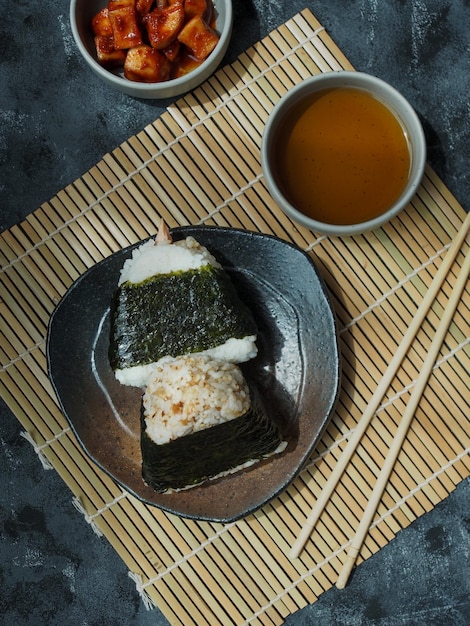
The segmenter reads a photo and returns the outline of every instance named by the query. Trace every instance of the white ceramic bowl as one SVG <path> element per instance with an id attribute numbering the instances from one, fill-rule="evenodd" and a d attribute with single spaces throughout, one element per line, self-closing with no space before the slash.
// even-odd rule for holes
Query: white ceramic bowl
<path id="1" fill-rule="evenodd" d="M 93 71 L 97 75 L 107 84 L 132 97 L 148 99 L 158 99 L 169 98 L 183 94 L 195 88 L 207 79 L 218 67 L 224 56 L 230 41 L 233 21 L 232 8 L 232 0 L 213 0 L 216 14 L 216 30 L 220 37 L 218 44 L 206 60 L 199 67 L 182 77 L 159 83 L 144 83 L 132 81 L 125 78 L 122 73 L 114 72 L 104 68 L 98 63 L 90 25 L 92 17 L 108 4 L 106 0 L 71 0 L 70 7 L 70 18 L 72 33 L 80 53 Z"/>
<path id="2" fill-rule="evenodd" d="M 282 210 L 295 221 L 312 230 L 323 234 L 341 236 L 353 235 L 377 228 L 398 214 L 410 201 L 416 192 L 422 178 L 426 162 L 426 146 L 423 128 L 415 111 L 403 96 L 387 83 L 371 75 L 353 71 L 340 71 L 320 74 L 300 83 L 287 92 L 276 105 L 269 116 L 263 135 L 261 151 L 262 170 L 270 193 Z M 276 177 L 276 151 L 277 133 L 281 124 L 293 106 L 310 94 L 328 88 L 352 87 L 368 91 L 389 108 L 400 122 L 407 136 L 410 152 L 411 162 L 408 181 L 401 195 L 396 202 L 376 218 L 353 224 L 332 224 L 318 221 L 304 214 L 289 201 L 284 194 Z"/>

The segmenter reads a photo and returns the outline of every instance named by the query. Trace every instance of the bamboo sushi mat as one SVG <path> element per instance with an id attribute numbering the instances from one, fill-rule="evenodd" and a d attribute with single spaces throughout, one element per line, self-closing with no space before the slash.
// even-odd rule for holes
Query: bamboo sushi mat
<path id="1" fill-rule="evenodd" d="M 314 73 L 353 68 L 309 10 L 299 13 L 191 93 L 170 106 L 163 116 L 106 156 L 98 164 L 16 226 L 0 235 L 1 273 L 1 395 L 20 421 L 44 466 L 54 468 L 72 491 L 74 502 L 97 533 L 104 535 L 126 564 L 147 606 L 157 605 L 171 624 L 281 624 L 288 615 L 312 602 L 335 583 L 348 546 L 358 524 L 459 269 L 468 241 L 464 246 L 411 349 L 299 559 L 291 561 L 288 555 L 291 547 L 394 352 L 466 213 L 429 167 L 413 204 L 381 230 L 352 238 L 337 239 L 321 237 L 292 223 L 271 200 L 261 174 L 259 154 L 263 127 L 274 104 L 287 89 Z M 90 461 L 81 450 L 60 410 L 46 372 L 45 341 L 49 318 L 62 295 L 87 268 L 121 248 L 155 233 L 162 216 L 170 226 L 197 224 L 228 226 L 272 234 L 294 243 L 311 254 L 328 286 L 337 315 L 343 364 L 342 389 L 335 414 L 307 466 L 283 494 L 250 517 L 228 524 L 187 520 L 146 505 L 124 491 Z M 439 357 L 359 557 L 358 564 L 387 544 L 400 530 L 445 498 L 470 472 L 470 416 L 468 396 L 470 302 L 467 290 L 460 302 Z"/>

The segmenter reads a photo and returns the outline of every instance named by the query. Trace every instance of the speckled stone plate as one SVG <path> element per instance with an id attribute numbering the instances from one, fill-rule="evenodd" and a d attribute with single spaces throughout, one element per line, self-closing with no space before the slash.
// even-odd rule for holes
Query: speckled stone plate
<path id="1" fill-rule="evenodd" d="M 265 399 L 272 418 L 280 424 L 288 444 L 284 452 L 236 473 L 194 488 L 170 494 L 158 494 L 142 481 L 139 425 L 141 390 L 119 385 L 107 361 L 110 329 L 110 305 L 123 263 L 139 243 L 116 253 L 89 269 L 68 290 L 51 317 L 48 334 L 47 351 L 49 375 L 64 413 L 86 454 L 125 489 L 145 502 L 175 514 L 195 519 L 226 522 L 236 520 L 258 509 L 283 491 L 293 480 L 307 461 L 327 424 L 336 403 L 340 384 L 340 360 L 335 317 L 325 285 L 310 257 L 294 245 L 271 236 L 228 228 L 194 226 L 173 229 L 171 234 L 175 240 L 191 235 L 209 249 L 229 273 L 241 297 L 251 308 L 258 326 L 258 356 L 242 368 L 246 376 L 257 385 Z"/>

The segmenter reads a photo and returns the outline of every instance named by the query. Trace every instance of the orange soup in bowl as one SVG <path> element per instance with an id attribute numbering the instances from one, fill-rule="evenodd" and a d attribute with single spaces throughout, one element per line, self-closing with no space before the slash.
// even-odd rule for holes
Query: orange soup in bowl
<path id="1" fill-rule="evenodd" d="M 408 182 L 411 165 L 411 153 L 406 132 L 397 118 L 385 104 L 363 89 L 351 87 L 333 87 L 307 95 L 293 106 L 278 129 L 276 145 L 278 182 L 288 200 L 307 216 L 319 221 L 334 224 L 356 224 L 373 219 L 387 211 L 402 194 Z"/>

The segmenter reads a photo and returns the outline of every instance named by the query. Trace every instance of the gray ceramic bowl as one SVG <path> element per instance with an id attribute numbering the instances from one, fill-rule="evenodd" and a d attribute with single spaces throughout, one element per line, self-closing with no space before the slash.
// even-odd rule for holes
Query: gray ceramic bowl
<path id="1" fill-rule="evenodd" d="M 118 73 L 106 69 L 98 63 L 90 25 L 92 17 L 107 4 L 106 0 L 71 0 L 70 7 L 70 19 L 72 32 L 79 51 L 94 73 L 109 85 L 128 95 L 138 98 L 151 99 L 160 99 L 174 97 L 190 91 L 206 80 L 218 67 L 224 56 L 230 41 L 233 20 L 231 0 L 213 0 L 216 14 L 216 29 L 220 37 L 219 41 L 216 47 L 206 60 L 196 69 L 182 77 L 159 83 L 146 83 L 136 82 L 126 79 L 122 72 Z"/>
<path id="2" fill-rule="evenodd" d="M 398 214 L 412 199 L 421 181 L 426 163 L 426 144 L 422 126 L 416 113 L 404 97 L 387 83 L 371 75 L 353 71 L 340 71 L 321 74 L 304 81 L 287 92 L 276 105 L 270 115 L 263 134 L 261 151 L 262 169 L 269 191 L 276 202 L 285 213 L 300 224 L 314 231 L 328 235 L 344 236 L 353 235 L 377 228 Z M 327 88 L 352 87 L 368 91 L 385 104 L 397 117 L 406 133 L 411 154 L 411 165 L 407 184 L 400 197 L 390 208 L 374 219 L 354 224 L 332 224 L 318 221 L 304 214 L 286 198 L 276 177 L 276 151 L 277 133 L 282 122 L 293 106 L 310 94 Z"/>

